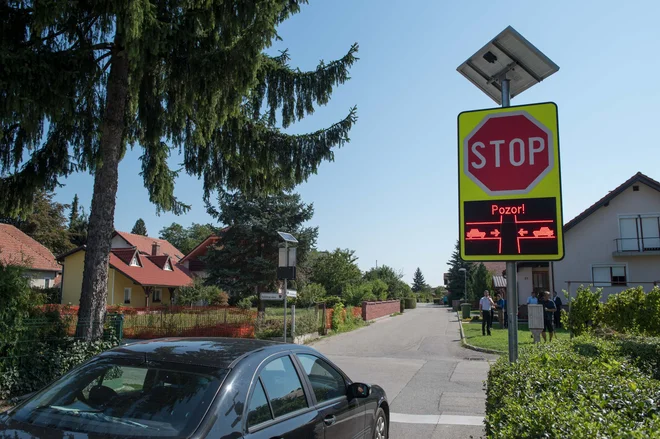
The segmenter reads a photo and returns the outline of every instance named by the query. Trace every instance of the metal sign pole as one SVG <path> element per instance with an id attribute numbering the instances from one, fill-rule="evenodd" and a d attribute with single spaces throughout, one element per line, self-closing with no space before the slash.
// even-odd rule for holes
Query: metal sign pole
<path id="1" fill-rule="evenodd" d="M 508 324 L 508 333 L 509 361 L 512 363 L 517 361 L 518 355 L 518 322 L 517 317 L 518 305 L 517 282 L 517 271 L 516 262 L 506 262 L 507 284 L 507 302 Z M 505 77 L 499 82 L 501 83 L 502 107 L 510 107 L 510 81 Z"/>
<path id="2" fill-rule="evenodd" d="M 287 340 L 287 295 L 288 289 L 287 280 L 285 277 L 284 282 L 284 320 L 283 335 L 285 344 Z M 286 266 L 289 267 L 289 261 L 288 242 L 285 241 L 286 262 Z"/>

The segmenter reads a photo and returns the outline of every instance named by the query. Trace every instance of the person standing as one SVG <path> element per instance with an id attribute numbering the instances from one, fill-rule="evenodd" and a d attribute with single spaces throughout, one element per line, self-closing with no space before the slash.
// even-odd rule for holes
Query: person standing
<path id="1" fill-rule="evenodd" d="M 498 316 L 500 319 L 500 324 L 501 328 L 506 328 L 508 327 L 507 318 L 508 318 L 506 308 L 506 300 L 499 294 L 495 297 L 498 299 L 496 303 L 498 310 Z"/>
<path id="2" fill-rule="evenodd" d="M 558 295 L 556 291 L 554 291 L 553 298 L 554 304 L 555 302 L 556 310 L 554 316 L 555 329 L 556 328 L 560 328 L 561 326 L 561 319 L 562 301 L 560 297 Z"/>
<path id="3" fill-rule="evenodd" d="M 529 298 L 528 296 L 527 303 L 528 304 L 539 304 L 539 302 L 537 298 L 537 294 L 534 290 Z"/>
<path id="4" fill-rule="evenodd" d="M 485 337 L 486 331 L 489 336 L 491 335 L 492 321 L 492 311 L 494 307 L 494 304 L 489 291 L 485 290 L 484 295 L 480 300 L 479 304 L 479 308 L 482 314 L 482 333 Z"/>
<path id="5" fill-rule="evenodd" d="M 540 303 L 544 308 L 544 328 L 541 334 L 545 342 L 546 340 L 546 331 L 549 332 L 549 338 L 551 342 L 554 335 L 554 315 L 556 311 L 556 307 L 555 302 L 551 300 L 550 293 L 546 291 L 545 293 L 541 293 L 542 295 L 542 299 Z"/>

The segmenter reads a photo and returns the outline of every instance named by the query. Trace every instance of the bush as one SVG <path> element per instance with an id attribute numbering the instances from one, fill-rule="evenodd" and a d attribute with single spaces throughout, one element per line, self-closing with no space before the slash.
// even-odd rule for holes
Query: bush
<path id="1" fill-rule="evenodd" d="M 338 304 L 342 304 L 342 306 L 344 302 L 341 297 L 337 296 L 326 296 L 324 300 L 325 303 L 327 308 L 333 308 Z"/>
<path id="2" fill-rule="evenodd" d="M 566 437 L 587 438 L 635 438 L 650 437 L 648 433 L 657 432 L 660 419 L 660 408 L 657 403 L 660 397 L 660 382 L 651 378 L 621 355 L 616 343 L 583 336 L 572 340 L 522 348 L 517 362 L 512 364 L 503 356 L 490 368 L 487 381 L 486 428 L 488 438 L 562 438 Z"/>
<path id="3" fill-rule="evenodd" d="M 177 288 L 175 292 L 175 301 L 177 305 L 188 306 L 200 302 L 210 305 L 217 306 L 224 306 L 228 305 L 229 296 L 219 288 L 213 285 L 205 285 L 203 279 L 199 278 L 195 278 L 193 284 L 186 286 Z"/>
<path id="4" fill-rule="evenodd" d="M 296 304 L 300 306 L 308 307 L 313 305 L 324 300 L 326 295 L 326 291 L 323 285 L 315 283 L 311 283 L 304 286 L 300 292 L 299 290 Z"/>
<path id="5" fill-rule="evenodd" d="M 639 320 L 641 316 L 641 310 L 645 307 L 646 296 L 642 287 L 626 289 L 619 293 L 610 295 L 606 303 L 602 307 L 600 318 L 601 322 L 608 327 L 617 331 L 621 332 L 640 333 Z"/>
<path id="6" fill-rule="evenodd" d="M 246 297 L 239 300 L 236 304 L 238 308 L 245 310 L 249 310 L 252 306 L 252 301 L 250 297 Z"/>
<path id="7" fill-rule="evenodd" d="M 334 331 L 338 331 L 341 327 L 344 322 L 344 318 L 345 310 L 343 304 L 339 303 L 333 307 L 333 312 L 331 320 L 331 327 Z"/>
<path id="8" fill-rule="evenodd" d="M 415 309 L 416 307 L 416 299 L 414 298 L 405 298 L 404 301 L 404 308 L 407 309 Z"/>
<path id="9" fill-rule="evenodd" d="M 575 335 L 583 334 L 593 328 L 599 317 L 601 304 L 600 300 L 602 290 L 591 291 L 591 289 L 581 286 L 577 291 L 576 297 L 569 300 L 570 308 L 570 312 L 564 322 L 565 327 L 571 331 Z"/>
<path id="10" fill-rule="evenodd" d="M 363 301 L 374 301 L 377 299 L 373 292 L 373 288 L 374 286 L 372 282 L 365 282 L 360 284 L 347 286 L 345 290 L 342 292 L 342 296 L 343 300 L 346 305 L 359 306 L 361 305 Z"/>
<path id="11" fill-rule="evenodd" d="M 660 380 L 660 337 L 622 337 L 617 341 L 621 354 L 629 359 L 644 372 L 652 376 L 657 380 Z"/>

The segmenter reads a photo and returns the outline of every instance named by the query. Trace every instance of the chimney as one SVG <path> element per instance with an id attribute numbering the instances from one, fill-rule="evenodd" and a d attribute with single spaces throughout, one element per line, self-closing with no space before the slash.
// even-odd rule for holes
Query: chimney
<path id="1" fill-rule="evenodd" d="M 155 256 L 159 254 L 160 252 L 160 244 L 158 241 L 154 241 L 152 245 L 152 255 Z"/>

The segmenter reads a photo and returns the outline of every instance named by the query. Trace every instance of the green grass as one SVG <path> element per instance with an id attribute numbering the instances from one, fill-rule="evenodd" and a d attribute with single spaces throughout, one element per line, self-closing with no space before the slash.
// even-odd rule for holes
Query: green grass
<path id="1" fill-rule="evenodd" d="M 508 352 L 508 329 L 500 329 L 499 324 L 495 322 L 491 331 L 492 335 L 483 336 L 481 330 L 481 322 L 473 322 L 475 323 L 462 322 L 465 338 L 467 343 L 473 346 L 495 350 L 503 352 Z M 518 342 L 520 346 L 533 344 L 533 340 L 531 333 L 528 329 L 526 324 L 520 324 L 518 332 Z M 569 333 L 564 329 L 556 329 L 553 341 L 557 338 L 560 339 L 570 339 Z M 550 335 L 546 333 L 546 338 Z"/>

